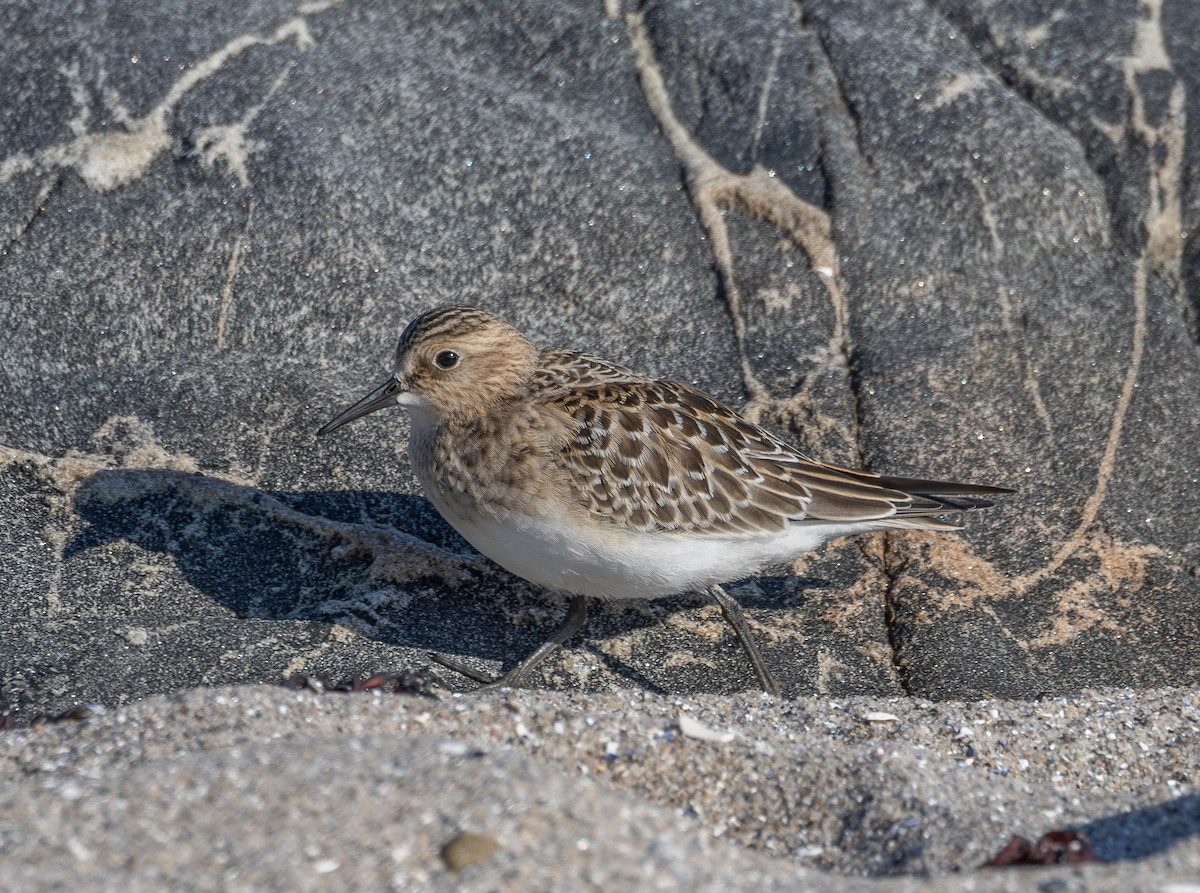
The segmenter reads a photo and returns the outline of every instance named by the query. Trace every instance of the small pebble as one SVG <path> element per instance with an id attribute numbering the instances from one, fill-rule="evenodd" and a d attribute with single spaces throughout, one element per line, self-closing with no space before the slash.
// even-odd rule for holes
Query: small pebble
<path id="1" fill-rule="evenodd" d="M 734 732 L 727 730 L 717 730 L 703 724 L 684 713 L 680 713 L 678 717 L 678 725 L 681 733 L 686 737 L 704 741 L 720 743 L 727 743 L 733 740 L 736 736 Z"/>
<path id="2" fill-rule="evenodd" d="M 491 856 L 497 848 L 497 841 L 489 835 L 463 832 L 448 842 L 441 851 L 441 857 L 448 868 L 453 871 L 459 871 L 485 860 Z"/>
<path id="3" fill-rule="evenodd" d="M 888 722 L 899 722 L 900 718 L 896 715 L 891 713 L 879 711 L 872 711 L 865 714 L 865 719 L 869 722 L 877 722 L 881 723 Z"/>

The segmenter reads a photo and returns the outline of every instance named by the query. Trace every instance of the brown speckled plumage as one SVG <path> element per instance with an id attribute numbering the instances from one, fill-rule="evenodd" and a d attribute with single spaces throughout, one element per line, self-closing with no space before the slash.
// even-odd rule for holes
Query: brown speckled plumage
<path id="1" fill-rule="evenodd" d="M 857 522 L 894 518 L 897 526 L 951 527 L 930 515 L 973 506 L 995 489 L 915 481 L 912 493 L 904 489 L 908 481 L 845 469 L 810 459 L 709 396 L 681 383 L 648 379 L 618 365 L 565 349 L 547 349 L 535 354 L 526 337 L 491 314 L 476 309 L 451 307 L 433 311 L 410 325 L 401 338 L 398 356 L 425 342 L 441 345 L 486 332 L 508 344 L 507 364 L 514 376 L 511 393 L 483 398 L 475 378 L 465 399 L 473 403 L 468 412 L 447 412 L 432 443 L 420 449 L 446 493 L 474 502 L 480 511 L 534 510 L 538 499 L 552 496 L 572 503 L 596 521 L 643 531 L 726 537 L 757 536 L 780 532 L 789 524 L 808 521 Z M 418 384 L 433 374 L 418 370 Z M 458 399 L 446 399 L 444 404 L 457 408 Z"/>

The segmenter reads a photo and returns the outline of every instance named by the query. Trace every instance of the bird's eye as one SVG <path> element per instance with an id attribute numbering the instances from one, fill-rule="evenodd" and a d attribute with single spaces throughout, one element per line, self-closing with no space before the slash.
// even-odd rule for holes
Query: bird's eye
<path id="1" fill-rule="evenodd" d="M 451 350 L 443 350 L 438 353 L 434 359 L 435 364 L 439 369 L 446 370 L 452 369 L 458 365 L 461 358 L 457 353 Z"/>

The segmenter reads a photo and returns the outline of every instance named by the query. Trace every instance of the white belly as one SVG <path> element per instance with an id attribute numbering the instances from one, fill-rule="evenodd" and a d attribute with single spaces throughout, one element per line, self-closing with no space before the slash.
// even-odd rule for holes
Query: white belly
<path id="1" fill-rule="evenodd" d="M 448 522 L 479 551 L 510 572 L 529 581 L 557 591 L 611 599 L 652 598 L 705 589 L 710 585 L 745 578 L 767 567 L 781 565 L 814 548 L 832 536 L 850 532 L 842 524 L 837 531 L 826 525 L 796 525 L 782 535 L 742 540 L 605 530 L 583 530 L 571 523 L 510 514 L 502 520 L 454 511 L 452 507 L 437 505 Z"/>
<path id="2" fill-rule="evenodd" d="M 409 443 L 411 463 L 426 494 L 443 517 L 475 548 L 508 571 L 531 582 L 559 592 L 610 599 L 653 598 L 706 589 L 710 585 L 746 578 L 768 567 L 785 564 L 836 536 L 876 529 L 880 524 L 868 521 L 860 525 L 796 524 L 781 534 L 749 539 L 645 533 L 604 525 L 584 526 L 564 512 L 560 517 L 535 517 L 508 511 L 495 515 L 481 513 L 467 501 L 450 497 L 439 490 L 432 462 L 432 439 L 435 421 L 416 407 L 409 407 L 413 423 Z"/>

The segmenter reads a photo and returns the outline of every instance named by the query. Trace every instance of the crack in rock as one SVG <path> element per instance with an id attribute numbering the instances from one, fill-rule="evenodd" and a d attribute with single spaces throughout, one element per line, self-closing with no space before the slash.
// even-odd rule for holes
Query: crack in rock
<path id="1" fill-rule="evenodd" d="M 90 130 L 91 108 L 88 90 L 76 61 L 59 69 L 67 82 L 77 111 L 68 123 L 74 137 L 66 142 L 48 146 L 32 152 L 18 152 L 0 161 L 0 186 L 19 174 L 30 171 L 75 170 L 89 188 L 104 193 L 137 181 L 172 144 L 168 120 L 179 103 L 195 86 L 219 72 L 229 61 L 254 46 L 269 46 L 293 39 L 301 50 L 314 44 L 305 17 L 297 16 L 265 35 L 249 34 L 239 35 L 208 56 L 186 67 L 184 73 L 172 84 L 159 103 L 142 117 L 133 117 L 115 91 L 105 89 L 106 73 L 101 71 L 95 85 L 122 129 L 94 132 Z M 263 101 L 244 116 L 240 123 L 220 128 L 206 128 L 200 132 L 205 147 L 201 162 L 210 165 L 219 158 L 226 161 L 244 186 L 248 183 L 244 163 L 246 156 L 255 148 L 245 140 L 244 129 L 283 81 L 278 77 Z"/>
<path id="2" fill-rule="evenodd" d="M 746 327 L 740 291 L 736 281 L 732 248 L 722 210 L 733 209 L 773 225 L 807 256 L 811 267 L 824 286 L 832 305 L 834 324 L 827 351 L 849 370 L 852 351 L 848 333 L 848 302 L 840 279 L 838 257 L 829 213 L 797 196 L 774 172 L 755 164 L 748 174 L 735 174 L 718 163 L 692 136 L 675 114 L 641 13 L 626 15 L 628 34 L 646 101 L 684 170 L 690 196 L 700 222 L 706 232 L 731 317 L 744 384 L 751 398 L 745 411 L 753 420 L 776 401 L 758 378 L 751 365 L 746 343 Z M 855 449 L 861 453 L 861 443 L 856 431 Z"/>

